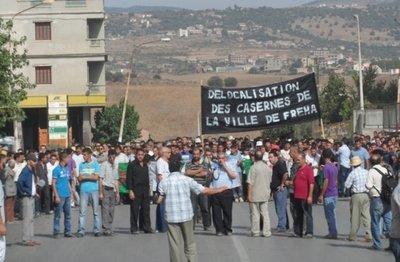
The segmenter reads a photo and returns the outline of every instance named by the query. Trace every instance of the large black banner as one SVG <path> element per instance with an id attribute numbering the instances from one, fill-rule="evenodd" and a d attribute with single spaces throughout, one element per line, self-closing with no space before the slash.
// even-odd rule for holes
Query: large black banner
<path id="1" fill-rule="evenodd" d="M 238 132 L 254 130 L 261 130 L 281 125 L 306 121 L 320 118 L 320 111 L 314 74 L 311 74 L 288 81 L 258 87 L 244 88 L 215 88 L 203 86 L 201 91 L 202 121 L 202 133 L 206 134 L 232 132 Z"/>

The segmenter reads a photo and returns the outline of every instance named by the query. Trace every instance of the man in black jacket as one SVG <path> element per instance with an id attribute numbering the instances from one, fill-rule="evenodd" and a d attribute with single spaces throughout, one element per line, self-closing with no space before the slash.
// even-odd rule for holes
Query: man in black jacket
<path id="1" fill-rule="evenodd" d="M 145 153 L 143 149 L 138 149 L 136 153 L 136 159 L 129 163 L 127 171 L 127 179 L 126 181 L 129 192 L 129 198 L 131 199 L 130 208 L 130 230 L 132 234 L 138 234 L 138 223 L 139 213 L 141 209 L 143 213 L 143 227 L 144 233 L 154 233 L 151 227 L 150 214 L 150 196 L 149 171 L 147 163 L 144 161 Z"/>

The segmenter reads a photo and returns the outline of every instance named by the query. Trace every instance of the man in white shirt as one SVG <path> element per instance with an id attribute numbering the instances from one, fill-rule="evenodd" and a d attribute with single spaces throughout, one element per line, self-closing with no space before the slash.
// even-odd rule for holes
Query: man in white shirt
<path id="1" fill-rule="evenodd" d="M 164 179 L 168 177 L 170 173 L 168 160 L 171 154 L 171 149 L 167 147 L 162 147 L 161 152 L 161 156 L 157 161 L 157 182 L 158 184 Z M 166 232 L 167 230 L 167 222 L 165 218 L 165 204 L 164 202 L 160 202 L 157 206 L 156 215 L 156 231 L 161 232 Z M 158 190 L 158 186 L 157 184 L 157 188 Z"/>
<path id="2" fill-rule="evenodd" d="M 383 157 L 383 152 L 381 149 L 377 149 L 372 152 L 370 159 L 369 159 L 372 167 L 369 171 L 367 181 L 365 186 L 369 190 L 369 194 L 371 199 L 370 209 L 371 217 L 371 231 L 373 239 L 373 245 L 370 249 L 380 250 L 382 249 L 381 242 L 381 220 L 382 218 L 387 225 L 385 226 L 390 229 L 391 225 L 390 226 L 392 217 L 390 203 L 387 203 L 381 199 L 380 195 L 382 188 L 382 175 L 388 174 L 388 169 L 384 166 Z"/>

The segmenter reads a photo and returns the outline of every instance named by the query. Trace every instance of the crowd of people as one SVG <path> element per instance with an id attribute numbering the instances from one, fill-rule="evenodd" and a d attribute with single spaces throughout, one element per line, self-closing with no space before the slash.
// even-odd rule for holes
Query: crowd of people
<path id="1" fill-rule="evenodd" d="M 186 255 L 189 261 L 196 261 L 197 255 L 193 233 L 196 223 L 200 223 L 204 231 L 210 231 L 213 224 L 216 236 L 232 235 L 232 211 L 234 202 L 248 202 L 250 217 L 250 237 L 270 237 L 275 233 L 285 233 L 292 227 L 290 236 L 298 238 L 314 238 L 312 206 L 318 203 L 323 204 L 327 227 L 326 239 L 338 239 L 336 208 L 338 198 L 349 197 L 351 224 L 346 241 L 355 241 L 361 224 L 365 233 L 363 240 L 372 243 L 370 248 L 376 250 L 391 249 L 397 261 L 400 261 L 400 188 L 397 184 L 400 167 L 400 136 L 375 132 L 373 136 L 356 135 L 337 141 L 330 139 L 287 139 L 216 137 L 197 138 L 181 137 L 162 142 L 144 141 L 120 144 L 95 143 L 91 146 L 75 145 L 65 149 L 50 149 L 43 145 L 37 150 L 10 152 L 7 147 L 0 148 L 0 205 L 0 261 L 4 261 L 6 225 L 14 223 L 16 218 L 23 221 L 22 245 L 35 247 L 41 243 L 34 238 L 33 220 L 36 215 L 53 215 L 52 237 L 85 237 L 86 231 L 87 208 L 93 208 L 93 236 L 113 236 L 114 209 L 117 204 L 130 204 L 130 230 L 131 234 L 168 232 L 171 261 L 178 261 L 183 237 Z M 73 232 L 71 220 L 71 210 L 79 207 L 79 216 L 77 232 Z M 271 226 L 268 206 L 270 200 L 274 201 L 277 225 Z M 154 230 L 151 222 L 150 203 L 157 204 Z M 390 238 L 390 247 L 382 247 L 382 238 Z M 65 221 L 61 226 L 62 215 Z"/>

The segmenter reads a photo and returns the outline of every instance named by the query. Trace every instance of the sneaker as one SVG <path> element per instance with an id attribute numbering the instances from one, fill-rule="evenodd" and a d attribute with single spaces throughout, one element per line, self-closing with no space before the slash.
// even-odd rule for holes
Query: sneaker
<path id="1" fill-rule="evenodd" d="M 229 231 L 225 234 L 228 236 L 232 236 L 232 232 Z"/>
<path id="2" fill-rule="evenodd" d="M 107 231 L 104 231 L 103 235 L 104 233 L 104 236 L 113 236 L 113 232 L 109 230 L 105 230 Z"/>
<path id="3" fill-rule="evenodd" d="M 307 234 L 303 237 L 310 239 L 313 238 L 313 234 L 309 234 L 311 233 Z"/>
<path id="4" fill-rule="evenodd" d="M 261 235 L 265 238 L 269 238 L 273 235 L 270 233 L 268 234 Z"/>
<path id="5" fill-rule="evenodd" d="M 204 231 L 210 231 L 210 227 L 209 226 L 205 226 L 203 227 Z"/>
<path id="6" fill-rule="evenodd" d="M 239 202 L 244 202 L 244 201 L 242 197 L 239 197 Z"/>
<path id="7" fill-rule="evenodd" d="M 66 234 L 65 232 L 64 237 L 68 238 L 72 238 L 73 236 L 73 234 L 69 232 L 67 233 Z"/>
<path id="8" fill-rule="evenodd" d="M 31 240 L 32 243 L 37 246 L 40 246 L 41 244 L 39 241 L 35 240 Z"/>
<path id="9" fill-rule="evenodd" d="M 216 232 L 216 235 L 218 236 L 222 236 L 224 235 L 220 232 Z"/>
<path id="10" fill-rule="evenodd" d="M 60 234 L 56 233 L 54 234 L 53 235 L 54 240 L 55 239 L 59 239 L 60 238 Z"/>
<path id="11" fill-rule="evenodd" d="M 20 243 L 24 246 L 27 246 L 32 247 L 36 245 L 31 241 L 22 241 L 22 243 Z"/>
<path id="12" fill-rule="evenodd" d="M 326 239 L 338 239 L 337 235 L 333 235 L 329 234 L 323 237 Z"/>
<path id="13" fill-rule="evenodd" d="M 289 236 L 296 238 L 301 238 L 301 236 L 295 233 L 293 233 Z"/>
<path id="14" fill-rule="evenodd" d="M 94 234 L 95 237 L 100 237 L 101 235 L 101 233 L 99 232 L 97 232 L 95 233 Z"/>
<path id="15" fill-rule="evenodd" d="M 371 250 L 381 251 L 382 249 L 373 245 L 367 248 Z"/>
<path id="16" fill-rule="evenodd" d="M 258 233 L 250 233 L 250 237 L 258 237 L 261 235 Z"/>
<path id="17" fill-rule="evenodd" d="M 352 242 L 356 240 L 355 238 L 349 237 L 347 238 L 346 239 L 346 240 Z"/>
<path id="18" fill-rule="evenodd" d="M 80 232 L 79 231 L 76 235 L 77 238 L 81 238 L 84 237 L 84 234 Z"/>
<path id="19" fill-rule="evenodd" d="M 234 200 L 236 203 L 240 201 L 239 200 L 238 198 L 234 198 L 236 199 Z"/>

